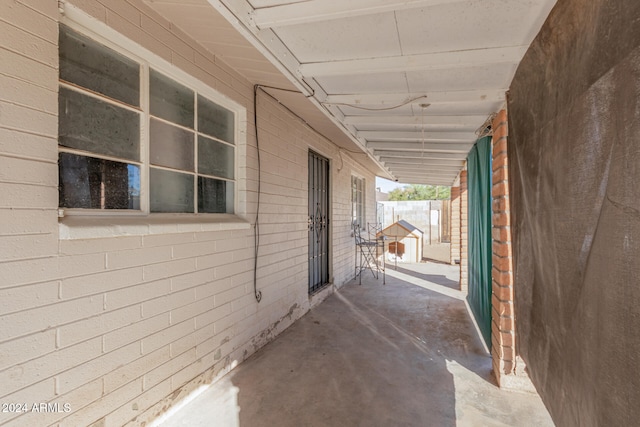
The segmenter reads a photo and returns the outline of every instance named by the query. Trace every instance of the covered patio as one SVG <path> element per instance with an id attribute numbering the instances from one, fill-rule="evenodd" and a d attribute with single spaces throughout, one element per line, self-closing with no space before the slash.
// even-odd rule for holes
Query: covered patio
<path id="1" fill-rule="evenodd" d="M 499 389 L 491 372 L 492 364 L 465 306 L 464 295 L 458 289 L 459 267 L 429 262 L 387 269 L 387 285 L 365 274 L 361 287 L 354 280 L 333 294 L 270 343 L 215 384 L 202 388 L 202 393 L 167 417 L 161 427 L 194 426 L 326 426 L 349 425 L 386 426 L 394 425 L 473 426 L 554 425 L 537 394 L 515 393 Z"/>
<path id="2" fill-rule="evenodd" d="M 0 262 L 0 426 L 103 427 L 170 425 L 545 425 L 569 426 L 636 425 L 640 415 L 640 333 L 640 220 L 640 1 L 634 0 L 181 0 L 11 0 L 0 5 Z M 387 286 L 368 277 L 360 287 L 354 283 L 354 226 L 378 222 L 375 179 L 451 187 L 449 265 L 421 264 L 387 269 Z"/>

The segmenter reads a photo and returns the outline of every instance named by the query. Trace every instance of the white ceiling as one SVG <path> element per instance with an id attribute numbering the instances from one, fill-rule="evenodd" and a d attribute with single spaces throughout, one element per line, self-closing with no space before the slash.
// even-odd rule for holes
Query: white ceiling
<path id="1" fill-rule="evenodd" d="M 504 106 L 505 96 L 518 64 L 557 0 L 145 0 L 155 9 L 254 83 L 301 91 L 300 95 L 274 90 L 269 91 L 319 131 L 345 149 L 366 153 L 380 176 L 392 177 L 402 182 L 449 185 L 453 183 L 477 137 L 476 132 L 490 116 Z"/>

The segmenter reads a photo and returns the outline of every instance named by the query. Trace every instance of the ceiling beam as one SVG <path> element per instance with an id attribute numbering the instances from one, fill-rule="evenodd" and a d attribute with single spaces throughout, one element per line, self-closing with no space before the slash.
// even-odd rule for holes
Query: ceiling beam
<path id="1" fill-rule="evenodd" d="M 483 115 L 463 116 L 437 116 L 425 115 L 424 118 L 420 115 L 410 116 L 389 116 L 371 115 L 355 116 L 351 116 L 345 116 L 344 121 L 345 124 L 350 124 L 355 126 L 388 124 L 393 125 L 422 125 L 424 120 L 425 125 L 431 124 L 441 126 L 471 126 L 477 129 L 488 117 Z"/>
<path id="2" fill-rule="evenodd" d="M 261 29 L 293 25 L 372 14 L 388 12 L 412 8 L 427 7 L 442 4 L 456 3 L 462 0 L 337 0 L 308 0 L 304 2 L 281 5 L 257 9 L 251 14 L 250 19 L 255 26 Z"/>
<path id="3" fill-rule="evenodd" d="M 457 166 L 453 165 L 417 165 L 415 164 L 411 165 L 399 163 L 385 163 L 385 167 L 386 166 L 391 169 L 397 171 L 402 170 L 408 172 L 413 172 L 417 173 L 434 171 L 445 172 L 453 172 L 461 170 L 464 167 L 461 165 Z"/>
<path id="4" fill-rule="evenodd" d="M 399 182 L 411 183 L 419 182 L 423 183 L 427 182 L 433 185 L 442 185 L 451 186 L 455 179 L 448 176 L 422 176 L 406 175 L 402 175 L 397 177 Z"/>
<path id="5" fill-rule="evenodd" d="M 307 99 L 314 105 L 358 147 L 362 150 L 384 175 L 391 176 L 388 171 L 366 148 L 366 142 L 355 137 L 352 132 L 321 103 L 327 95 L 321 88 L 311 87 L 303 78 L 295 73 L 300 65 L 288 48 L 275 34 L 272 30 L 259 30 L 249 24 L 249 16 L 254 10 L 247 0 L 207 0 L 227 21 L 296 86 Z"/>
<path id="6" fill-rule="evenodd" d="M 360 131 L 356 135 L 369 141 L 403 141 L 412 142 L 433 141 L 437 142 L 442 141 L 467 142 L 467 141 L 474 142 L 477 138 L 474 132 L 425 132 L 419 131 L 400 131 L 396 132 L 392 131 Z"/>
<path id="7" fill-rule="evenodd" d="M 416 159 L 416 153 L 409 151 L 376 150 L 374 150 L 374 155 L 379 156 L 380 159 Z M 435 160 L 442 160 L 465 161 L 467 157 L 467 154 L 453 153 L 427 152 L 423 152 L 422 155 L 424 159 Z"/>
<path id="8" fill-rule="evenodd" d="M 380 157 L 380 161 L 385 162 L 385 165 L 394 164 L 417 165 L 435 165 L 450 166 L 461 167 L 465 164 L 463 159 L 434 159 L 426 157 L 422 157 L 420 153 L 417 153 L 411 158 Z"/>
<path id="9" fill-rule="evenodd" d="M 453 181 L 458 174 L 454 172 L 445 173 L 445 172 L 441 173 L 435 172 L 426 173 L 408 172 L 398 172 L 393 174 L 398 178 L 404 177 L 423 178 L 428 178 L 442 180 L 449 180 Z"/>
<path id="10" fill-rule="evenodd" d="M 412 71 L 472 67 L 498 63 L 518 63 L 522 58 L 529 47 L 525 45 L 515 46 L 488 48 L 411 55 L 321 62 L 301 64 L 298 70 L 299 75 L 307 77 L 334 76 L 346 75 Z"/>
<path id="11" fill-rule="evenodd" d="M 398 178 L 402 177 L 425 178 L 429 178 L 442 180 L 446 180 L 451 179 L 451 183 L 457 175 L 457 172 L 427 172 L 423 173 L 415 172 L 399 172 L 399 171 L 393 174 Z"/>
<path id="12" fill-rule="evenodd" d="M 431 180 L 409 179 L 411 180 L 406 179 L 408 180 L 403 180 L 404 183 L 411 184 L 426 185 L 430 185 L 446 187 L 451 187 L 452 183 L 448 181 L 437 181 Z"/>
<path id="13" fill-rule="evenodd" d="M 357 106 L 386 107 L 404 105 L 408 103 L 416 106 L 419 113 L 421 111 L 420 104 L 425 103 L 433 104 L 442 103 L 475 102 L 480 102 L 484 101 L 488 102 L 505 101 L 507 89 L 503 88 L 496 89 L 471 90 L 459 91 L 439 91 L 420 93 L 384 93 L 378 94 L 374 93 L 354 94 L 336 94 L 328 95 L 322 104 Z M 420 114 L 415 117 L 421 117 Z M 429 117 L 428 113 L 425 117 Z"/>
<path id="14" fill-rule="evenodd" d="M 401 178 L 411 177 L 414 178 L 428 178 L 441 181 L 448 181 L 450 178 L 450 182 L 453 182 L 456 176 L 455 174 L 446 174 L 448 173 L 440 174 L 434 173 L 430 174 L 426 174 L 404 173 L 396 173 L 395 176 L 400 179 Z"/>
<path id="15" fill-rule="evenodd" d="M 423 147 L 421 143 L 409 142 L 385 142 L 382 141 L 378 142 L 368 142 L 367 147 L 376 150 L 413 151 L 435 152 L 456 153 L 462 153 L 467 154 L 473 146 L 475 142 L 471 143 L 431 143 L 427 144 Z"/>
<path id="16" fill-rule="evenodd" d="M 451 186 L 455 180 L 455 176 L 450 174 L 438 175 L 427 175 L 397 174 L 393 175 L 398 179 L 398 182 L 403 182 L 407 183 L 416 182 L 427 183 L 435 185 L 444 185 Z"/>
<path id="17" fill-rule="evenodd" d="M 417 177 L 398 177 L 398 181 L 400 182 L 412 184 L 418 184 L 435 185 L 451 187 L 455 179 L 449 179 L 448 177 L 442 178 Z"/>
<path id="18" fill-rule="evenodd" d="M 455 179 L 448 176 L 442 177 L 421 177 L 407 176 L 398 177 L 398 182 L 413 184 L 422 184 L 433 185 L 446 186 L 451 187 Z"/>

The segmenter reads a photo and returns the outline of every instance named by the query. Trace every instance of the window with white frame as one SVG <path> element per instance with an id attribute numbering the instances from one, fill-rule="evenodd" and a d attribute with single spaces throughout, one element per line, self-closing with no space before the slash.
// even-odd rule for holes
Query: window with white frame
<path id="1" fill-rule="evenodd" d="M 99 210 L 160 213 L 233 213 L 236 154 L 235 140 L 237 121 L 234 113 L 184 81 L 179 81 L 157 69 L 152 63 L 113 49 L 64 25 L 59 26 L 59 207 L 68 209 Z"/>
<path id="2" fill-rule="evenodd" d="M 359 225 L 363 230 L 366 226 L 365 212 L 364 189 L 365 187 L 363 178 L 359 178 L 355 176 L 351 176 L 352 200 L 352 223 Z"/>

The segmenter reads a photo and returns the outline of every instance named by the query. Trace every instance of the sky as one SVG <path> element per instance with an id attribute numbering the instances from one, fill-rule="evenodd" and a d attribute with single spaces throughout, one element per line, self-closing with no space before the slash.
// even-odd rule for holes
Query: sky
<path id="1" fill-rule="evenodd" d="M 395 182 L 393 181 L 378 177 L 376 177 L 376 188 L 380 188 L 382 192 L 383 192 L 387 193 L 396 188 L 401 188 L 406 185 L 408 185 L 409 184 Z"/>

